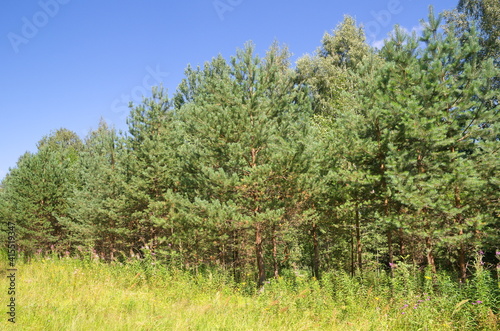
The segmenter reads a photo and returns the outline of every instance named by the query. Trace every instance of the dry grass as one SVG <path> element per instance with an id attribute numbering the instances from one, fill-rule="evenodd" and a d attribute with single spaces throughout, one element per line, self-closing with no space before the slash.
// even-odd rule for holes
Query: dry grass
<path id="1" fill-rule="evenodd" d="M 451 304 L 442 298 L 421 305 L 419 309 L 402 314 L 403 299 L 388 298 L 381 290 L 377 296 L 373 289 L 339 288 L 336 295 L 332 295 L 332 288 L 321 287 L 317 281 L 297 280 L 280 280 L 267 285 L 263 293 L 257 294 L 252 289 L 254 284 L 235 284 L 210 274 L 196 277 L 182 272 L 169 271 L 163 268 L 146 268 L 142 265 L 112 265 L 69 259 L 49 259 L 36 261 L 18 266 L 17 279 L 16 312 L 17 322 L 14 327 L 5 316 L 0 323 L 0 329 L 9 330 L 233 330 L 436 330 L 468 329 L 467 325 L 462 322 L 466 317 L 458 316 L 466 310 L 462 305 L 456 312 L 456 303 Z M 496 326 L 496 316 L 492 315 L 490 324 L 479 325 L 475 324 L 475 328 L 489 329 Z M 1 285 L 6 290 L 7 284 L 4 276 Z M 349 294 L 342 298 L 342 291 Z M 9 299 L 3 294 L 4 302 Z"/>

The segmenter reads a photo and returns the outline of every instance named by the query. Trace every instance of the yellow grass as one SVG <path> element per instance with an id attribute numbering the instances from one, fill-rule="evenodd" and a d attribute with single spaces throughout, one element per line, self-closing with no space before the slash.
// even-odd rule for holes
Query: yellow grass
<path id="1" fill-rule="evenodd" d="M 208 274 L 201 276 L 191 276 L 186 273 L 148 268 L 138 265 L 113 265 L 69 259 L 47 259 L 19 265 L 16 275 L 16 325 L 7 321 L 7 314 L 3 314 L 0 329 L 5 330 L 229 330 L 415 330 L 423 328 L 427 330 L 464 329 L 451 319 L 453 310 L 440 314 L 430 308 L 418 314 L 401 315 L 400 303 L 382 296 L 377 296 L 369 290 L 359 297 L 354 297 L 342 302 L 335 301 L 330 293 L 319 285 L 317 281 L 303 281 L 293 287 L 284 280 L 271 283 L 260 293 L 252 292 L 253 284 L 230 284 Z M 6 266 L 2 264 L 2 301 L 8 303 L 7 289 L 8 285 L 5 275 Z"/>

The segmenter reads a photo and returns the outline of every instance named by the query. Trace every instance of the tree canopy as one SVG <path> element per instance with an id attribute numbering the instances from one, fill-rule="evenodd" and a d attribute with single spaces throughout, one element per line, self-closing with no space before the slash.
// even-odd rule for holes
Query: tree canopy
<path id="1" fill-rule="evenodd" d="M 131 106 L 127 133 L 118 133 L 103 121 L 83 139 L 67 129 L 59 129 L 39 141 L 37 152 L 24 154 L 0 186 L 0 215 L 2 223 L 15 222 L 19 230 L 19 248 L 27 255 L 45 252 L 57 254 L 81 254 L 86 251 L 109 261 L 152 255 L 163 263 L 191 270 L 216 267 L 229 271 L 237 281 L 252 277 L 260 287 L 268 278 L 306 268 L 318 279 L 323 271 L 335 269 L 362 275 L 364 270 L 391 270 L 397 263 L 410 261 L 416 267 L 455 272 L 463 282 L 469 275 L 467 265 L 479 250 L 486 252 L 485 260 L 493 259 L 500 240 L 499 122 L 498 1 L 460 1 L 456 12 L 436 15 L 431 10 L 420 37 L 397 27 L 380 51 L 367 45 L 363 31 L 349 15 L 330 33 L 325 34 L 315 54 L 302 57 L 292 68 L 289 50 L 275 41 L 264 55 L 257 55 L 253 43 L 248 43 L 228 60 L 219 55 L 199 67 L 187 66 L 184 78 L 171 98 L 162 87 L 155 87 L 151 97 Z"/>

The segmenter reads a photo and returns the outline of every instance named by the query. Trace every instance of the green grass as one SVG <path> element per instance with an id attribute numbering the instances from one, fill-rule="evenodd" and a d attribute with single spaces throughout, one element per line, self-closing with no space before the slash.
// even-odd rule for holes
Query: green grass
<path id="1" fill-rule="evenodd" d="M 201 276 L 138 262 L 125 265 L 67 259 L 38 259 L 26 264 L 17 264 L 16 325 L 11 324 L 4 313 L 0 326 L 3 330 L 367 330 L 495 330 L 499 326 L 494 303 L 487 303 L 488 298 L 476 298 L 477 287 L 472 286 L 462 289 L 445 277 L 432 280 L 422 277 L 419 285 L 414 286 L 398 278 L 392 279 L 382 276 L 361 280 L 342 274 L 325 274 L 322 283 L 302 277 L 290 276 L 271 281 L 261 293 L 256 292 L 252 281 L 236 284 L 223 274 L 206 272 Z M 2 283 L 1 297 L 6 306 L 8 282 L 5 276 L 6 264 L 1 262 Z M 422 294 L 427 285 L 431 293 Z M 485 302 L 477 305 L 479 299 Z"/>

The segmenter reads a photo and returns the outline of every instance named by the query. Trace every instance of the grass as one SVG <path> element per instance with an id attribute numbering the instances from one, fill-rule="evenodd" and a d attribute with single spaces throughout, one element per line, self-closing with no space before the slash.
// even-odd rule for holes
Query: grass
<path id="1" fill-rule="evenodd" d="M 253 282 L 235 283 L 221 273 L 191 274 L 141 262 L 126 264 L 111 264 L 75 259 L 39 258 L 25 264 L 19 263 L 16 282 L 16 325 L 11 324 L 4 313 L 0 326 L 3 330 L 344 330 L 498 330 L 498 313 L 495 309 L 495 293 L 491 293 L 491 298 L 476 298 L 474 293 L 481 293 L 475 284 L 460 289 L 450 278 L 423 276 L 418 286 L 407 283 L 402 279 L 383 276 L 359 279 L 343 274 L 326 274 L 321 282 L 303 277 L 291 275 L 268 283 L 262 292 L 255 291 Z M 8 303 L 7 289 L 8 285 L 5 275 L 6 262 L 1 265 L 3 302 Z"/>

